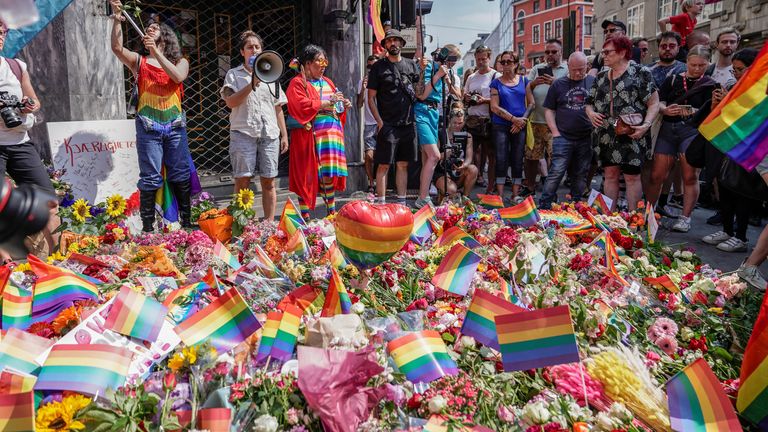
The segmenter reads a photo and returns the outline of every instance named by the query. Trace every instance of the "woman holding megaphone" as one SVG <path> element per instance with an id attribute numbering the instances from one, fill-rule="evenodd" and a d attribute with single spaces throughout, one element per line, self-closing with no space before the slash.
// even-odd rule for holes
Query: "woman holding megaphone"
<path id="1" fill-rule="evenodd" d="M 292 67 L 298 68 L 300 73 L 290 81 L 287 91 L 289 114 L 304 127 L 292 129 L 291 136 L 292 150 L 289 161 L 289 189 L 298 195 L 302 217 L 309 218 L 309 209 L 314 209 L 317 194 L 319 189 L 325 202 L 329 216 L 335 213 L 335 191 L 343 191 L 346 186 L 347 168 L 344 141 L 344 125 L 346 118 L 346 109 L 351 106 L 350 100 L 344 97 L 331 80 L 324 76 L 328 62 L 325 51 L 321 47 L 314 45 L 307 45 L 299 58 L 292 61 Z"/>
<path id="2" fill-rule="evenodd" d="M 258 172 L 262 191 L 262 204 L 266 221 L 274 219 L 276 204 L 276 192 L 274 181 L 278 174 L 278 156 L 288 150 L 288 138 L 282 106 L 287 102 L 284 94 L 279 87 L 279 82 L 265 83 L 260 81 L 257 74 L 253 74 L 253 68 L 258 56 L 262 53 L 263 45 L 261 38 L 254 31 L 245 31 L 238 38 L 239 49 L 244 63 L 228 71 L 220 93 L 230 110 L 230 155 L 235 181 L 235 195 L 241 190 L 249 188 L 252 177 Z"/>

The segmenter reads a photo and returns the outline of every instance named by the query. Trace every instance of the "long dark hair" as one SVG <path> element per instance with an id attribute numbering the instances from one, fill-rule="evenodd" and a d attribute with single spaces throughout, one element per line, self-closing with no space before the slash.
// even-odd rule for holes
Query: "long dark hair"
<path id="1" fill-rule="evenodd" d="M 181 60 L 182 56 L 180 45 L 177 35 L 171 27 L 163 23 L 159 23 L 160 35 L 159 44 L 163 44 L 163 55 L 175 65 Z"/>

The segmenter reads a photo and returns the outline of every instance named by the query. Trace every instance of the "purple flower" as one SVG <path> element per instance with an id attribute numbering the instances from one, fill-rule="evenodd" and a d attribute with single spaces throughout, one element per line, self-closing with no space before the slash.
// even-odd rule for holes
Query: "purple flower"
<path id="1" fill-rule="evenodd" d="M 105 209 L 101 207 L 97 206 L 92 206 L 90 209 L 91 216 L 95 217 L 105 212 Z"/>
<path id="2" fill-rule="evenodd" d="M 66 193 L 61 199 L 60 204 L 59 202 L 60 207 L 66 208 L 71 206 L 73 205 L 75 201 L 74 196 L 70 193 Z"/>

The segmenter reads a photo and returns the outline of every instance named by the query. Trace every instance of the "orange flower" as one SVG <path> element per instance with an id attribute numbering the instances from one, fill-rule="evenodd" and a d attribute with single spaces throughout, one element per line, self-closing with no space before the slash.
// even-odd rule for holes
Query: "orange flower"
<path id="1" fill-rule="evenodd" d="M 80 320 L 80 312 L 79 308 L 75 306 L 72 306 L 61 311 L 51 324 L 57 334 L 62 335 L 79 324 Z"/>

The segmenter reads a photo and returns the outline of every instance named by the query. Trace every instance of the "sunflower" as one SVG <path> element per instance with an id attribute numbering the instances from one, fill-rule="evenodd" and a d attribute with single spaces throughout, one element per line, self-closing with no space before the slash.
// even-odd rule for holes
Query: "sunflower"
<path id="1" fill-rule="evenodd" d="M 255 196 L 253 190 L 247 189 L 242 189 L 238 192 L 237 199 L 237 203 L 238 207 L 244 210 L 251 209 L 254 203 Z"/>
<path id="2" fill-rule="evenodd" d="M 77 413 L 91 403 L 91 399 L 78 394 L 73 394 L 63 398 L 61 402 L 55 401 L 39 407 L 36 417 L 35 425 L 38 432 L 61 432 L 85 429 L 85 425 L 76 418 Z"/>
<path id="3" fill-rule="evenodd" d="M 80 223 L 85 223 L 87 218 L 90 217 L 90 207 L 87 202 L 87 201 L 81 198 L 76 201 L 72 206 L 72 214 L 75 220 Z"/>
<path id="4" fill-rule="evenodd" d="M 106 207 L 106 211 L 109 216 L 114 218 L 119 217 L 123 215 L 126 209 L 127 204 L 124 198 L 121 195 L 117 194 L 111 196 L 107 198 Z"/>

